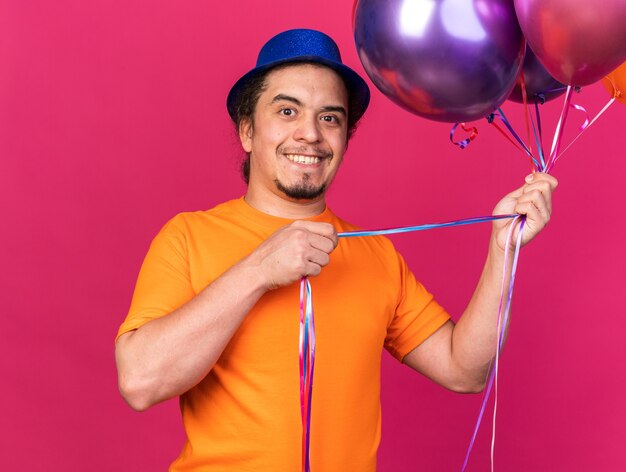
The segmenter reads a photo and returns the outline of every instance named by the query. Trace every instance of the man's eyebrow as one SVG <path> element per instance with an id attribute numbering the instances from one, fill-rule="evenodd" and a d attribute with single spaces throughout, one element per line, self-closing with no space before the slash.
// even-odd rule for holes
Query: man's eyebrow
<path id="1" fill-rule="evenodd" d="M 335 112 L 343 114 L 345 116 L 347 116 L 347 113 L 344 107 L 340 106 L 326 106 L 321 108 L 322 111 L 327 112 Z"/>
<path id="2" fill-rule="evenodd" d="M 286 101 L 291 102 L 298 106 L 303 106 L 303 103 L 299 99 L 283 94 L 277 94 L 272 100 L 270 104 L 273 104 L 282 101 Z M 335 112 L 343 114 L 345 116 L 347 116 L 347 112 L 345 108 L 341 106 L 325 106 L 320 108 L 321 111 L 326 112 Z"/>
<path id="3" fill-rule="evenodd" d="M 294 97 L 289 96 L 284 94 L 279 94 L 275 96 L 271 102 L 271 104 L 273 104 L 280 101 L 288 101 L 293 103 L 299 106 L 303 105 L 301 101 Z"/>

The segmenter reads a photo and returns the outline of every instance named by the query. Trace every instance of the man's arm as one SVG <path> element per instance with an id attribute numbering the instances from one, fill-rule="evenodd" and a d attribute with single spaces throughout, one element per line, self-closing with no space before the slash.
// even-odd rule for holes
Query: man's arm
<path id="1" fill-rule="evenodd" d="M 456 325 L 450 320 L 425 341 L 404 357 L 404 363 L 447 388 L 454 391 L 475 393 L 484 389 L 490 367 L 495 356 L 498 332 L 497 327 L 497 319 L 500 297 L 505 252 L 509 250 L 509 262 L 512 256 L 512 249 L 506 247 L 506 237 L 511 221 L 499 221 L 494 222 L 486 263 L 476 289 L 466 309 Z M 538 234 L 549 221 L 552 209 L 552 193 L 557 185 L 556 179 L 546 174 L 538 173 L 528 177 L 525 185 L 508 195 L 500 201 L 494 210 L 494 214 L 504 214 L 517 213 L 526 215 L 526 221 L 522 236 L 522 244 L 526 244 Z M 511 272 L 509 267 L 504 283 L 507 288 Z M 514 230 L 513 241 L 518 233 Z"/>
<path id="2" fill-rule="evenodd" d="M 239 262 L 208 286 L 194 298 L 170 314 L 149 322 L 138 329 L 124 334 L 117 340 L 115 352 L 120 390 L 124 398 L 132 408 L 142 411 L 159 402 L 184 393 L 201 381 L 209 372 L 248 313 L 263 294 L 269 290 L 290 284 L 305 276 L 319 275 L 322 267 L 328 264 L 330 254 L 337 244 L 337 235 L 332 225 L 325 223 L 298 221 L 277 231 L 246 258 Z"/>

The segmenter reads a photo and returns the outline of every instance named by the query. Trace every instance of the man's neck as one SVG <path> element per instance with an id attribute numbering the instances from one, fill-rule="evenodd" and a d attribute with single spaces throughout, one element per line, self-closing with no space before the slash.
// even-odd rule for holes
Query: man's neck
<path id="1" fill-rule="evenodd" d="M 287 197 L 278 195 L 264 189 L 260 190 L 249 187 L 245 197 L 245 201 L 254 208 L 264 213 L 274 216 L 293 220 L 308 218 L 321 214 L 326 208 L 325 198 L 323 195 L 314 200 L 294 200 Z"/>

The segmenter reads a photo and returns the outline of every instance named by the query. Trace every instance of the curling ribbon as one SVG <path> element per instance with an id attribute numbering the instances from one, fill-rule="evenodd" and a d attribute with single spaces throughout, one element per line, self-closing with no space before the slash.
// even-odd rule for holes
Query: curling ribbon
<path id="1" fill-rule="evenodd" d="M 310 472 L 310 452 L 311 412 L 314 368 L 315 358 L 315 335 L 314 314 L 312 302 L 312 291 L 309 279 L 305 277 L 300 280 L 300 330 L 299 355 L 300 377 L 300 391 L 302 426 L 302 472 Z M 449 222 L 399 227 L 374 230 L 363 230 L 338 233 L 338 238 L 385 235 L 427 230 L 438 228 L 467 225 L 505 219 L 518 219 L 521 215 L 513 214 L 506 214 L 468 218 Z M 512 291 L 512 281 L 510 288 Z"/>
<path id="2" fill-rule="evenodd" d="M 594 118 L 590 120 L 587 110 L 582 106 L 571 103 L 572 92 L 580 92 L 580 87 L 567 86 L 544 91 L 536 94 L 534 103 L 536 119 L 536 124 L 529 110 L 523 73 L 521 83 L 526 129 L 528 140 L 528 145 L 521 139 L 500 107 L 485 118 L 494 127 L 510 142 L 519 150 L 525 153 L 530 159 L 535 171 L 550 173 L 555 163 L 588 128 L 599 118 L 621 93 L 611 81 L 614 88 L 614 93 L 611 99 Z M 557 92 L 566 90 L 565 98 L 562 111 L 555 131 L 549 157 L 546 159 L 543 147 L 542 130 L 539 108 L 539 104 L 545 103 L 545 94 Z M 585 114 L 585 119 L 579 130 L 579 134 L 560 152 L 565 123 L 567 119 L 569 107 Z M 462 149 L 468 146 L 478 133 L 477 127 L 468 127 L 463 123 L 455 123 L 450 132 L 450 141 Z M 454 134 L 458 126 L 471 134 L 467 139 L 460 141 L 454 141 Z M 538 155 L 537 157 L 533 151 L 530 131 L 532 128 Z M 508 133 L 496 123 L 496 119 L 500 120 L 504 125 Z"/>
<path id="3" fill-rule="evenodd" d="M 499 356 L 503 346 L 506 327 L 508 323 L 516 270 L 525 218 L 517 215 L 511 225 L 507 234 L 507 238 L 506 247 L 509 248 L 511 244 L 511 236 L 517 220 L 521 218 L 521 222 L 515 247 L 512 269 L 507 295 L 506 303 L 503 305 L 505 289 L 506 271 L 508 264 L 508 251 L 505 252 L 505 256 L 498 314 L 497 331 L 498 335 L 497 340 L 495 362 L 491 371 L 489 377 L 478 417 L 462 467 L 461 472 L 466 470 L 469 458 L 481 423 L 485 412 L 488 399 L 495 383 L 495 391 L 494 410 L 492 424 L 491 459 L 491 468 L 492 472 L 494 468 L 495 434 L 497 406 L 497 387 L 499 360 Z M 504 318 L 502 315 L 504 305 Z"/>
<path id="4" fill-rule="evenodd" d="M 531 150 L 521 139 L 510 124 L 501 108 L 487 117 L 488 122 L 498 129 L 508 140 L 520 150 L 528 155 L 537 170 L 548 173 L 553 169 L 555 163 L 571 146 L 613 103 L 620 94 L 615 85 L 613 97 L 590 122 L 588 112 L 581 106 L 571 103 L 572 91 L 578 92 L 580 88 L 567 87 L 562 111 L 554 135 L 549 157 L 545 160 L 542 141 L 542 130 L 538 104 L 545 102 L 545 94 L 562 90 L 555 88 L 535 95 L 536 127 L 527 107 L 525 88 L 523 83 L 523 90 L 527 132 L 530 142 L 529 123 L 529 116 L 541 164 L 536 159 Z M 512 233 L 517 219 L 521 221 L 515 245 L 511 274 L 506 299 L 504 304 L 505 285 L 508 251 L 505 254 L 502 283 L 497 319 L 497 342 L 495 360 L 488 379 L 479 414 L 461 471 L 465 471 L 486 407 L 492 389 L 495 385 L 491 448 L 491 471 L 494 471 L 494 460 L 497 402 L 497 389 L 499 357 L 503 346 L 505 332 L 508 322 L 525 217 L 518 215 L 496 215 L 470 218 L 449 222 L 373 230 L 364 230 L 338 233 L 338 237 L 350 237 L 384 235 L 426 230 L 444 227 L 460 226 L 508 218 L 515 218 L 508 231 L 506 246 L 510 247 Z M 310 472 L 310 441 L 311 407 L 315 353 L 315 332 L 311 285 L 305 276 L 301 281 L 300 302 L 300 388 L 303 436 L 302 437 L 302 464 L 304 472 Z M 568 111 L 570 107 L 583 112 L 586 116 L 579 133 L 563 150 L 559 152 Z M 463 149 L 478 135 L 477 127 L 467 127 L 465 123 L 455 123 L 450 132 L 450 141 Z M 454 142 L 454 134 L 458 126 L 472 134 L 463 141 Z M 501 120 L 513 137 L 515 141 L 494 122 L 496 118 Z"/>
<path id="5" fill-rule="evenodd" d="M 507 214 L 503 215 L 499 215 L 476 217 L 441 223 L 428 224 L 412 226 L 407 226 L 383 229 L 375 230 L 363 230 L 338 233 L 338 237 L 373 236 L 394 234 L 410 232 L 427 230 L 445 227 L 460 226 L 497 220 L 517 217 L 519 215 L 513 214 Z"/>
<path id="6" fill-rule="evenodd" d="M 572 86 L 568 86 L 567 89 L 562 110 L 554 135 L 548 163 L 545 171 L 548 172 L 553 166 L 557 155 L 558 155 L 564 129 L 564 125 L 567 117 L 572 95 Z"/>
<path id="7" fill-rule="evenodd" d="M 536 161 L 533 159 L 534 155 L 532 151 L 532 144 L 530 132 L 530 115 L 528 109 L 528 100 L 526 87 L 524 73 L 522 69 L 520 72 L 520 83 L 521 87 L 525 120 L 528 146 L 529 150 L 529 156 L 531 159 L 531 164 L 536 164 Z"/>
<path id="8" fill-rule="evenodd" d="M 451 129 L 450 134 L 450 140 L 453 144 L 458 146 L 462 149 L 464 149 L 475 139 L 478 134 L 478 131 L 476 127 L 470 127 L 466 126 L 466 123 L 455 123 Z M 454 141 L 454 136 L 456 129 L 460 126 L 466 132 L 470 133 L 469 137 L 463 140 L 459 141 Z"/>
<path id="9" fill-rule="evenodd" d="M 517 144 L 502 128 L 495 123 L 495 114 L 492 114 L 487 117 L 488 123 L 492 125 L 494 127 L 510 142 L 519 150 L 523 152 L 527 153 L 524 149 Z"/>
<path id="10" fill-rule="evenodd" d="M 499 325 L 497 331 L 499 333 L 498 344 L 496 351 L 495 366 L 494 370 L 495 382 L 494 409 L 492 431 L 491 454 L 491 471 L 494 472 L 494 457 L 495 445 L 496 423 L 496 418 L 498 397 L 497 393 L 499 364 L 499 358 L 503 347 L 506 330 L 508 324 L 516 272 L 523 231 L 527 217 L 522 216 L 516 242 L 510 280 L 507 295 L 507 301 L 505 305 L 504 319 L 500 326 L 500 316 L 498 320 Z M 504 266 L 503 281 L 506 273 L 506 263 Z M 514 222 L 510 228 L 510 232 L 513 232 Z M 501 292 L 501 299 L 502 297 L 504 292 Z"/>
<path id="11" fill-rule="evenodd" d="M 528 147 L 514 130 L 501 108 L 498 108 L 496 112 L 490 114 L 487 118 L 488 123 L 495 127 L 501 134 L 519 150 L 525 153 L 530 159 L 532 165 L 539 170 L 539 164 Z M 505 126 L 511 135 L 510 137 L 495 121 L 496 118 L 500 120 Z M 511 137 L 515 138 L 515 142 Z"/>
<path id="12" fill-rule="evenodd" d="M 310 472 L 310 434 L 312 393 L 312 389 L 315 357 L 315 335 L 314 316 L 311 293 L 311 286 L 309 280 L 305 277 L 301 279 L 300 290 L 300 341 L 299 345 L 300 387 L 301 411 L 303 435 L 302 436 L 302 470 L 305 472 Z"/>
<path id="13" fill-rule="evenodd" d="M 493 117 L 501 120 L 514 138 L 522 147 L 524 151 L 527 155 L 532 157 L 532 153 L 528 147 L 515 131 L 501 108 L 497 108 L 497 113 L 492 113 Z"/>
<path id="14" fill-rule="evenodd" d="M 583 106 L 571 103 L 570 107 L 582 112 L 585 116 L 585 120 L 581 126 L 579 127 L 579 131 L 584 131 L 590 123 L 589 114 L 585 108 Z"/>
<path id="15" fill-rule="evenodd" d="M 616 88 L 614 95 L 600 111 L 596 115 L 590 122 L 587 117 L 587 119 L 581 128 L 580 131 L 572 141 L 554 158 L 551 164 L 548 169 L 548 173 L 553 167 L 556 162 L 580 137 L 585 131 L 589 129 L 606 110 L 614 103 L 618 96 L 618 92 Z"/>
<path id="16" fill-rule="evenodd" d="M 530 117 L 530 121 L 532 126 L 533 135 L 534 135 L 537 148 L 539 156 L 540 164 L 536 163 L 536 158 L 534 162 L 536 170 L 540 170 L 545 167 L 545 163 L 543 147 L 543 142 L 542 135 L 541 124 L 538 106 L 537 102 L 535 102 L 536 117 L 537 123 L 536 125 L 531 113 L 529 113 Z"/>

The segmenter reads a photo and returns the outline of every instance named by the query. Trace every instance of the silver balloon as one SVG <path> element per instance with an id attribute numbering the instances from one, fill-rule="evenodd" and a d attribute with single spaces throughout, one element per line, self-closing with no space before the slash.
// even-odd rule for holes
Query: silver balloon
<path id="1" fill-rule="evenodd" d="M 395 103 L 420 116 L 434 120 L 450 122 L 468 121 L 485 117 L 504 102 L 510 94 L 520 69 L 524 52 L 524 40 L 516 18 L 512 0 L 359 0 L 355 13 L 354 26 L 355 40 L 359 56 L 367 73 L 376 86 Z"/>

